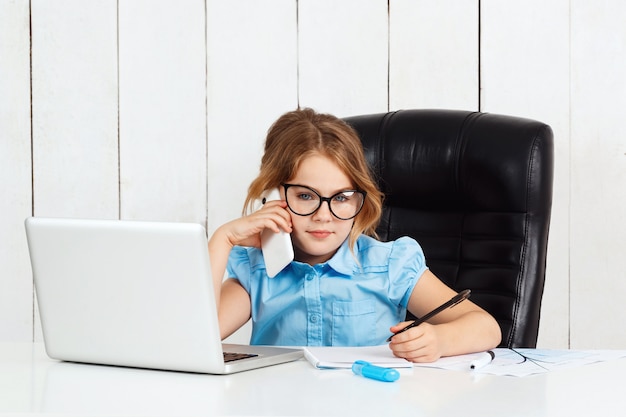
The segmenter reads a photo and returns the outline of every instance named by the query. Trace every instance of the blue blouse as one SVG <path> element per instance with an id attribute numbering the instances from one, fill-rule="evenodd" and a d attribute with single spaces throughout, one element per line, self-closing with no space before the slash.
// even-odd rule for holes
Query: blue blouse
<path id="1" fill-rule="evenodd" d="M 293 261 L 272 279 L 266 275 L 261 249 L 235 246 L 231 251 L 227 268 L 229 277 L 236 278 L 250 295 L 253 329 L 250 343 L 260 345 L 305 346 L 362 346 L 383 344 L 390 335 L 389 327 L 404 320 L 409 297 L 418 279 L 427 268 L 422 249 L 415 240 L 405 237 L 389 242 L 381 242 L 363 234 L 356 242 L 353 255 L 346 240 L 334 256 L 326 263 L 314 265 Z"/>

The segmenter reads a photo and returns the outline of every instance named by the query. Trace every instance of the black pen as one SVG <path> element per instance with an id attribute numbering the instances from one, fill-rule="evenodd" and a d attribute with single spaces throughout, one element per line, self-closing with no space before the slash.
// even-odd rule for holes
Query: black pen
<path id="1" fill-rule="evenodd" d="M 463 301 L 468 298 L 471 290 L 467 289 L 462 291 L 446 302 L 440 306 L 436 308 L 422 317 L 417 319 L 399 331 L 395 333 L 387 339 L 387 342 L 390 342 L 392 337 L 405 331 L 409 329 L 417 326 L 431 318 L 445 309 L 450 308 Z"/>

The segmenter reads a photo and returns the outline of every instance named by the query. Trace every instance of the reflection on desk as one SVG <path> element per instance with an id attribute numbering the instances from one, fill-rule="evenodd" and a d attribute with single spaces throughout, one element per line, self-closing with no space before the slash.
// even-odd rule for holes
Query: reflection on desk
<path id="1" fill-rule="evenodd" d="M 400 369 L 401 377 L 396 383 L 386 383 L 356 376 L 349 370 L 317 370 L 304 360 L 231 375 L 219 376 L 123 368 L 58 362 L 47 358 L 41 344 L 0 343 L 0 415 L 13 415 L 19 413 L 67 415 L 150 415 L 154 416 L 193 415 L 352 416 L 410 416 L 549 416 L 594 414 L 608 415 L 626 406 L 626 398 L 622 395 L 623 376 L 626 371 L 626 359 L 612 361 L 522 378 L 488 375 L 475 375 L 470 372 L 427 368 Z"/>

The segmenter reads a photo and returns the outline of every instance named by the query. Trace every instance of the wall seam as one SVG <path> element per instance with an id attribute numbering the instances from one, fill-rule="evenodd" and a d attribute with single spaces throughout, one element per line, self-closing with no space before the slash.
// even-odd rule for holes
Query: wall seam
<path id="1" fill-rule="evenodd" d="M 299 15 L 300 13 L 300 4 L 299 0 L 296 0 L 296 92 L 297 108 L 300 109 L 300 35 Z"/>
<path id="2" fill-rule="evenodd" d="M 32 2 L 29 0 L 29 66 L 30 100 L 30 144 L 31 176 L 31 216 L 35 216 L 35 191 L 34 144 L 33 108 L 33 68 L 32 49 L 33 43 L 32 20 Z M 36 295 L 33 276 L 31 279 L 32 288 L 31 309 L 31 321 L 32 325 L 31 330 L 31 341 L 35 342 L 36 299 Z"/>
<path id="3" fill-rule="evenodd" d="M 571 1 L 568 4 L 568 94 L 568 134 L 569 138 L 568 153 L 568 182 L 567 211 L 568 215 L 567 238 L 567 284 L 568 288 L 567 291 L 568 295 L 567 302 L 567 348 L 571 350 L 572 324 L 571 314 L 572 294 L 571 275 L 572 271 L 571 264 L 571 257 L 572 243 L 571 239 L 572 219 L 571 199 L 572 191 L 572 182 L 571 178 L 572 168 L 572 143 L 571 139 L 572 127 L 572 39 L 572 24 Z"/>
<path id="4" fill-rule="evenodd" d="M 117 215 L 118 219 L 122 219 L 122 181 L 121 158 L 121 125 L 120 120 L 121 116 L 120 107 L 120 96 L 121 92 L 120 85 L 120 5 L 119 0 L 117 0 L 116 9 L 117 18 L 116 25 L 116 44 L 117 63 L 116 67 L 117 75 L 116 73 L 117 81 L 117 161 L 118 165 L 117 169 L 118 181 L 118 200 Z"/>
<path id="5" fill-rule="evenodd" d="M 482 45 L 481 41 L 482 33 L 482 12 L 481 14 L 482 7 L 481 0 L 478 0 L 478 31 L 477 35 L 478 46 L 477 44 L 478 62 L 477 74 L 478 90 L 477 99 L 478 111 L 482 111 L 482 71 L 481 73 L 482 65 Z"/>
<path id="6" fill-rule="evenodd" d="M 204 41 L 205 45 L 204 49 L 205 55 L 205 117 L 204 121 L 205 125 L 205 196 L 204 200 L 205 208 L 204 214 L 205 214 L 204 224 L 206 229 L 208 229 L 208 223 L 209 213 L 208 215 L 209 206 L 208 202 L 209 196 L 209 146 L 208 119 L 208 101 L 209 89 L 208 80 L 209 76 L 208 69 L 208 8 L 207 1 L 204 0 L 204 12 L 205 26 Z"/>
<path id="7" fill-rule="evenodd" d="M 391 108 L 391 100 L 390 96 L 391 94 L 390 90 L 391 86 L 390 87 L 390 82 L 391 74 L 390 76 L 391 66 L 391 50 L 390 52 L 391 46 L 391 9 L 390 0 L 387 0 L 387 112 L 389 112 Z"/>

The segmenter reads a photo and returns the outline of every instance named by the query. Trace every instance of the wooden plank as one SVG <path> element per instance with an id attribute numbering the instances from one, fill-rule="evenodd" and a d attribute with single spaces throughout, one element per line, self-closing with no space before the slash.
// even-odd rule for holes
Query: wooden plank
<path id="1" fill-rule="evenodd" d="M 32 206 L 31 195 L 30 91 L 29 22 L 29 2 L 25 0 L 12 2 L 0 1 L 0 25 L 3 35 L 0 39 L 0 67 L 2 71 L 0 82 L 0 176 L 2 180 L 2 191 L 0 195 L 0 284 L 0 341 L 31 341 L 33 325 L 33 287 L 23 223 L 24 219 L 31 215 Z"/>
<path id="2" fill-rule="evenodd" d="M 435 108 L 478 110 L 479 75 L 478 64 L 479 28 L 478 9 L 478 1 L 456 0 L 433 1 L 423 0 L 390 0 L 390 46 L 389 69 L 389 93 L 390 109 Z"/>
<path id="3" fill-rule="evenodd" d="M 116 1 L 110 0 L 93 4 L 75 0 L 65 0 L 54 2 L 35 0 L 32 4 L 32 72 L 33 94 L 32 100 L 34 180 L 34 214 L 40 216 L 48 216 L 116 218 L 118 209 L 117 112 Z"/>
<path id="4" fill-rule="evenodd" d="M 206 129 L 205 5 L 203 0 L 188 0 L 177 2 L 162 0 L 142 0 L 129 2 L 119 2 L 119 74 L 120 96 L 119 102 L 120 168 L 120 216 L 125 219 L 186 221 L 206 224 Z"/>
<path id="5" fill-rule="evenodd" d="M 116 0 L 110 0 L 94 3 L 77 0 L 62 0 L 58 1 L 32 0 L 31 5 L 32 37 L 32 127 L 34 216 L 68 217 L 118 218 L 117 102 L 117 51 Z M 37 312 L 35 312 L 35 340 L 41 341 L 41 332 Z"/>
<path id="6" fill-rule="evenodd" d="M 209 183 L 208 210 L 208 228 L 210 232 L 223 223 L 240 215 L 249 183 L 257 175 L 267 130 L 278 116 L 297 107 L 296 15 L 295 2 L 287 0 L 263 2 L 251 0 L 229 1 L 212 0 L 207 3 L 208 104 L 208 179 Z"/>
<path id="7" fill-rule="evenodd" d="M 352 115 L 383 112 L 388 110 L 387 88 L 388 82 L 387 58 L 388 54 L 388 23 L 387 0 L 299 0 L 298 28 L 299 44 L 299 97 L 301 106 L 312 107 L 319 111 L 332 113 L 340 117 Z"/>
<path id="8" fill-rule="evenodd" d="M 555 136 L 555 175 L 547 271 L 538 344 L 542 347 L 568 348 L 569 294 L 569 162 L 569 104 L 568 100 L 569 42 L 568 0 L 560 0 L 547 3 L 537 0 L 514 6 L 509 3 L 490 0 L 482 0 L 481 43 L 482 111 L 507 114 L 538 119 L 552 126 Z"/>
<path id="9" fill-rule="evenodd" d="M 626 222 L 624 218 L 626 203 L 626 127 L 623 122 L 626 105 L 626 85 L 623 80 L 626 69 L 626 33 L 624 22 L 626 3 L 616 0 L 590 3 L 578 0 L 571 2 L 571 63 L 571 233 L 571 348 L 624 348 L 626 344 L 626 332 L 622 323 L 626 320 L 626 310 L 623 304 L 623 295 L 626 291 L 625 271 L 626 267 Z"/>

